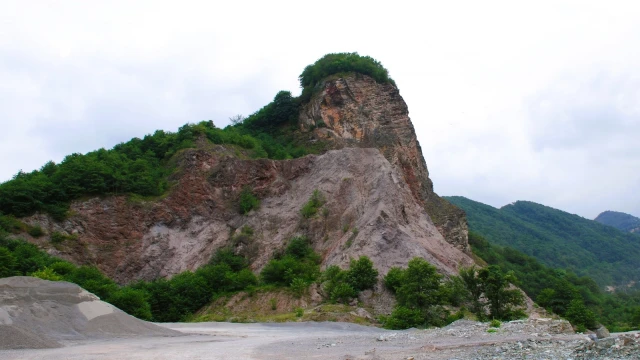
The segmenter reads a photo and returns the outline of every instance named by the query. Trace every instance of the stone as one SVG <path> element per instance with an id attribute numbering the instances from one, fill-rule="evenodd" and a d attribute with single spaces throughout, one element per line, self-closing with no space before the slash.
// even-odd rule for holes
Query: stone
<path id="1" fill-rule="evenodd" d="M 602 325 L 601 326 L 597 328 L 595 332 L 598 339 L 602 339 L 606 338 L 610 336 L 610 333 L 607 328 Z"/>

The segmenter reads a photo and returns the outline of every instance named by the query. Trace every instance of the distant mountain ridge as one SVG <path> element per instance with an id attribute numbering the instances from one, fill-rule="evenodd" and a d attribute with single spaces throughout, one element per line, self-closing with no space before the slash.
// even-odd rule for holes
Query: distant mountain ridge
<path id="1" fill-rule="evenodd" d="M 546 206 L 526 201 L 518 201 L 498 209 L 463 197 L 455 196 L 445 198 L 466 212 L 470 230 L 478 233 L 494 244 L 512 247 L 538 259 L 548 266 L 570 270 L 581 276 L 590 276 L 601 286 L 627 284 L 640 279 L 640 240 L 636 235 L 624 232 L 588 219 Z"/>
<path id="2" fill-rule="evenodd" d="M 634 216 L 626 213 L 613 211 L 605 211 L 597 216 L 594 220 L 605 225 L 611 226 L 616 228 L 622 231 L 627 232 L 636 233 L 640 235 L 640 218 Z"/>

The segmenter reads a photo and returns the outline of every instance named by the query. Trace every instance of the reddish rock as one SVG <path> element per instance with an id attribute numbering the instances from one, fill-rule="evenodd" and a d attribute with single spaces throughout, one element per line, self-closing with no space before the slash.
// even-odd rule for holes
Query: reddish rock
<path id="1" fill-rule="evenodd" d="M 354 74 L 348 76 L 327 80 L 322 88 L 301 111 L 300 119 L 301 133 L 312 132 L 313 140 L 325 142 L 329 148 L 337 149 L 347 147 L 377 148 L 404 178 L 416 200 L 424 206 L 437 228 L 451 244 L 470 254 L 466 217 L 463 211 L 438 196 L 433 190 L 433 186 L 414 128 L 408 115 L 408 107 L 401 96 L 397 87 L 391 84 L 380 84 L 368 76 Z"/>

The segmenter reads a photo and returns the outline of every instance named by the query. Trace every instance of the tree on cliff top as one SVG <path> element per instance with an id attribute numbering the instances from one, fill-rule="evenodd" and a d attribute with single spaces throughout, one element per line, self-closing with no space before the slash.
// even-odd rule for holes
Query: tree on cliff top
<path id="1" fill-rule="evenodd" d="M 377 82 L 383 84 L 390 83 L 395 85 L 395 82 L 389 77 L 388 70 L 384 68 L 380 62 L 368 56 L 361 56 L 355 53 L 331 53 L 324 56 L 311 65 L 307 66 L 299 77 L 300 84 L 303 89 L 302 99 L 310 95 L 313 87 L 328 76 L 343 73 L 354 72 L 370 76 Z"/>

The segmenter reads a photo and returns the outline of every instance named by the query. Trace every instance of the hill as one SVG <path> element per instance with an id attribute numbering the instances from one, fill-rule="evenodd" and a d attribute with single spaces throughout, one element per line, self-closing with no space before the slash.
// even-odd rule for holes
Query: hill
<path id="1" fill-rule="evenodd" d="M 413 257 L 421 260 L 412 268 L 432 272 L 436 291 L 447 276 L 455 275 L 460 267 L 472 265 L 464 213 L 434 193 L 432 183 L 406 105 L 393 81 L 377 61 L 352 53 L 327 55 L 306 68 L 299 78 L 304 94 L 294 98 L 288 90 L 277 93 L 272 102 L 248 117 L 222 129 L 209 120 L 183 126 L 176 132 L 162 131 L 90 153 L 68 155 L 59 165 L 51 162 L 30 173 L 18 173 L 13 179 L 0 185 L 0 234 L 7 233 L 0 245 L 0 276 L 36 274 L 71 281 L 114 303 L 137 298 L 139 316 L 161 321 L 187 319 L 214 297 L 245 290 L 255 295 L 257 286 L 285 288 L 300 297 L 316 284 L 324 300 L 350 302 L 361 291 L 378 285 L 370 304 L 388 315 L 393 300 L 377 277 L 396 267 L 396 279 Z M 427 321 L 434 324 L 452 320 L 445 308 L 439 310 Z M 438 302 L 451 303 L 460 301 L 438 294 Z M 35 264 L 28 263 L 26 253 L 34 253 Z M 506 318 L 507 312 L 495 306 L 501 318 Z M 363 270 L 372 280 L 362 284 Z M 43 256 L 35 250 L 45 251 L 58 259 Z M 21 237 L 33 246 L 13 241 Z M 58 265 L 60 258 L 73 264 Z M 413 315 L 424 310 L 411 308 Z"/>
<path id="2" fill-rule="evenodd" d="M 637 233 L 640 234 L 640 218 L 625 213 L 613 211 L 605 211 L 597 216 L 594 220 L 605 225 L 611 226 L 625 232 Z"/>
<path id="3" fill-rule="evenodd" d="M 531 202 L 518 201 L 498 209 L 463 197 L 456 196 L 445 198 L 464 210 L 467 215 L 470 230 L 479 233 L 492 243 L 503 246 L 509 246 L 538 259 L 550 267 L 568 269 L 580 276 L 587 276 L 595 280 L 601 287 L 626 285 L 640 280 L 640 239 L 636 236 L 579 216 Z"/>

